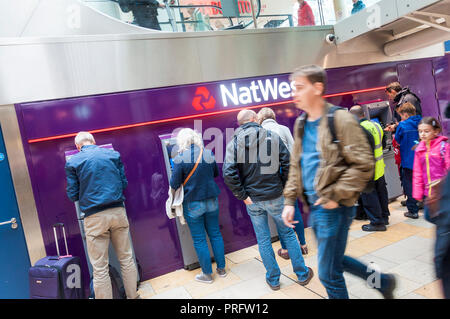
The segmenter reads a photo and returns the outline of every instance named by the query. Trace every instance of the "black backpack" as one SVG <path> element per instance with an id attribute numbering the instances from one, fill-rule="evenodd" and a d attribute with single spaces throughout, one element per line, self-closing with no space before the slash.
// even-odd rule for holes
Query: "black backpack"
<path id="1" fill-rule="evenodd" d="M 328 124 L 332 138 L 332 143 L 336 143 L 337 144 L 340 142 L 337 137 L 336 134 L 335 124 L 334 117 L 334 113 L 338 110 L 344 110 L 344 109 L 338 106 L 331 106 L 327 115 L 328 119 Z M 366 194 L 370 193 L 375 190 L 375 183 L 374 179 L 375 175 L 375 171 L 371 179 L 367 184 L 362 193 L 366 193 Z M 374 155 L 374 151 L 372 148 L 372 155 Z M 370 142 L 369 145 L 371 145 Z"/>

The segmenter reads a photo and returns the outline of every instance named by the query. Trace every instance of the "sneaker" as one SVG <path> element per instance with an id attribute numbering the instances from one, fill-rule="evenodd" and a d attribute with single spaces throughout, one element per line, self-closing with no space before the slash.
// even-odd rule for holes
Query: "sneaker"
<path id="1" fill-rule="evenodd" d="M 280 284 L 276 285 L 274 285 L 270 284 L 268 280 L 266 278 L 266 283 L 268 284 L 271 289 L 275 291 L 280 290 Z"/>
<path id="2" fill-rule="evenodd" d="M 390 274 L 386 274 L 387 286 L 385 290 L 379 290 L 382 294 L 385 299 L 394 299 L 393 292 L 396 287 L 396 279 L 394 275 Z"/>
<path id="3" fill-rule="evenodd" d="M 308 270 L 309 270 L 307 279 L 303 281 L 297 281 L 297 283 L 303 286 L 307 285 L 310 281 L 313 278 L 314 274 L 313 270 L 309 267 L 308 266 Z"/>
<path id="4" fill-rule="evenodd" d="M 386 227 L 383 223 L 383 225 L 379 225 L 367 224 L 362 226 L 362 230 L 365 231 L 371 232 L 376 231 L 386 231 L 387 228 Z"/>
<path id="5" fill-rule="evenodd" d="M 204 274 L 203 272 L 195 276 L 195 280 L 203 283 L 207 283 L 209 284 L 213 283 L 213 279 L 211 275 L 212 274 Z"/>
<path id="6" fill-rule="evenodd" d="M 418 217 L 419 217 L 417 213 L 415 214 L 408 211 L 409 212 L 404 213 L 404 216 L 410 218 L 414 219 L 418 219 Z"/>
<path id="7" fill-rule="evenodd" d="M 224 267 L 224 269 L 217 268 L 216 270 L 217 274 L 221 277 L 226 277 L 227 275 L 227 273 Z"/>
<path id="8" fill-rule="evenodd" d="M 401 205 L 405 207 L 406 207 L 406 200 L 402 201 L 401 200 Z"/>

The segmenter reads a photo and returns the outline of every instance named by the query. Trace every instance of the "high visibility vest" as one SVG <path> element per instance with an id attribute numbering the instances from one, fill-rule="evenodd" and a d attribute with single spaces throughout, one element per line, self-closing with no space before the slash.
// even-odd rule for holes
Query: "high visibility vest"
<path id="1" fill-rule="evenodd" d="M 377 123 L 367 120 L 360 123 L 365 129 L 371 133 L 374 139 L 375 143 L 374 155 L 375 159 L 375 173 L 374 180 L 376 181 L 384 175 L 384 171 L 385 165 L 383 157 L 383 145 L 382 147 L 383 130 L 381 126 Z"/>

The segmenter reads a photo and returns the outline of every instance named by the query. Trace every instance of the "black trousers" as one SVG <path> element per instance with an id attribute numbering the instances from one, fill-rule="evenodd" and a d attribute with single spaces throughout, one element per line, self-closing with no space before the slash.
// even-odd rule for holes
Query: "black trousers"
<path id="1" fill-rule="evenodd" d="M 364 211 L 367 215 L 369 219 L 371 224 L 376 225 L 384 225 L 385 222 L 388 221 L 390 214 L 388 206 L 388 195 L 385 178 L 383 175 L 382 177 L 375 181 L 375 189 L 370 193 L 361 193 L 361 197 L 360 197 Z"/>
<path id="2" fill-rule="evenodd" d="M 413 170 L 405 168 L 402 168 L 401 173 L 402 183 L 405 195 L 407 196 L 406 204 L 408 211 L 414 214 L 418 214 L 419 208 L 417 205 L 418 202 L 412 197 L 412 188 Z"/>
<path id="3" fill-rule="evenodd" d="M 135 21 L 139 26 L 151 29 L 157 30 L 161 30 L 157 16 L 148 16 L 146 17 L 140 17 L 135 19 Z"/>

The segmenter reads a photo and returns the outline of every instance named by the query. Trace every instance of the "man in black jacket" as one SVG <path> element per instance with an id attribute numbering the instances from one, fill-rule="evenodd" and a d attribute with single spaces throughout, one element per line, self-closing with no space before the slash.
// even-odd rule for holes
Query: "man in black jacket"
<path id="1" fill-rule="evenodd" d="M 158 8 L 165 8 L 166 5 L 155 0 L 118 0 L 122 11 L 127 12 L 132 11 L 134 18 L 135 23 L 140 26 L 143 27 L 157 30 L 161 30 L 158 20 L 158 11 L 157 13 Z"/>
<path id="2" fill-rule="evenodd" d="M 417 95 L 410 91 L 408 87 L 402 88 L 399 82 L 393 82 L 388 85 L 385 90 L 386 94 L 388 95 L 389 99 L 393 101 L 394 105 L 393 117 L 397 123 L 392 125 L 388 126 L 387 130 L 391 131 L 395 131 L 396 127 L 401 120 L 401 116 L 397 113 L 397 109 L 406 102 L 410 102 L 416 109 L 416 115 L 422 115 L 421 100 Z"/>
<path id="3" fill-rule="evenodd" d="M 244 110 L 239 113 L 237 118 L 240 126 L 236 131 L 231 141 L 227 144 L 225 161 L 223 167 L 223 176 L 227 186 L 239 200 L 243 200 L 246 205 L 247 211 L 251 219 L 257 239 L 260 254 L 266 270 L 266 281 L 272 290 L 280 290 L 280 285 L 279 281 L 281 273 L 271 244 L 271 239 L 268 221 L 268 215 L 272 216 L 277 228 L 279 236 L 285 241 L 294 271 L 298 278 L 299 285 L 307 285 L 313 276 L 313 272 L 311 268 L 305 266 L 299 244 L 292 229 L 284 225 L 281 215 L 284 205 L 283 189 L 288 177 L 289 163 L 289 151 L 276 133 L 264 129 L 257 123 L 257 114 L 250 110 Z"/>

